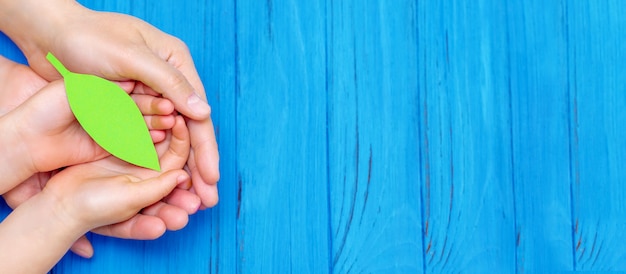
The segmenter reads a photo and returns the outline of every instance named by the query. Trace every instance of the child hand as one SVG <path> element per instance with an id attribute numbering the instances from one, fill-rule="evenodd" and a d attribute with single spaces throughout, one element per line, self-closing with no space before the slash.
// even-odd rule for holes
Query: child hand
<path id="1" fill-rule="evenodd" d="M 144 180 L 129 174 L 123 175 L 105 172 L 98 174 L 85 174 L 75 169 L 71 172 L 63 171 L 49 181 L 45 189 L 16 209 L 0 223 L 0 249 L 4 251 L 0 257 L 0 271 L 4 273 L 47 273 L 70 247 L 73 242 L 90 229 L 100 225 L 112 224 L 133 218 L 142 208 L 161 199 L 177 185 L 189 179 L 188 174 L 183 170 L 170 170 L 156 177 Z M 76 176 L 86 176 L 81 178 Z"/>
<path id="2" fill-rule="evenodd" d="M 141 239 L 154 239 L 160 237 L 166 230 L 177 230 L 183 228 L 188 223 L 188 215 L 196 212 L 200 205 L 200 198 L 189 191 L 189 181 L 174 190 L 162 201 L 153 204 L 146 208 L 129 220 L 123 222 L 94 229 L 93 233 L 120 238 Z M 182 118 L 178 117 L 178 121 L 166 141 L 157 145 L 157 149 L 161 158 L 163 170 L 174 168 L 184 165 L 187 155 L 182 148 L 186 146 L 187 154 L 189 148 L 188 133 Z M 38 173 L 5 195 L 6 203 L 14 208 L 42 190 L 51 176 L 58 179 L 53 171 L 45 173 Z M 91 166 L 110 171 L 115 170 L 118 174 L 126 172 L 133 172 L 142 178 L 148 178 L 159 173 L 154 171 L 142 169 L 119 160 L 113 156 L 90 164 Z M 70 250 L 83 257 L 90 258 L 93 253 L 93 248 L 87 238 L 83 236 L 74 243 Z M 77 167 L 70 167 L 63 171 L 64 173 Z M 171 147 L 176 149 L 168 149 L 168 143 Z"/>
<path id="3" fill-rule="evenodd" d="M 29 68 L 6 59 L 0 56 L 0 116 L 7 113 L 23 103 L 48 83 Z M 134 91 L 131 95 L 139 107 L 145 118 L 154 142 L 162 142 L 165 138 L 165 129 L 171 129 L 174 123 L 173 104 L 167 99 L 144 95 L 141 88 L 137 88 L 134 82 L 117 82 L 127 92 Z M 186 223 L 187 214 L 193 214 L 198 210 L 199 198 L 187 189 L 176 188 L 164 201 L 143 211 L 144 215 L 159 217 L 169 230 L 182 228 Z M 21 179 L 32 175 L 29 170 L 9 185 L 13 185 L 17 182 L 23 182 L 2 196 L 10 207 L 15 208 L 41 191 L 49 179 L 57 171 L 37 173 L 25 180 Z M 121 224 L 97 231 L 97 233 L 120 238 L 147 239 L 153 239 L 163 234 L 155 232 L 149 222 L 140 221 L 132 223 Z M 71 248 L 78 254 L 88 258 L 92 252 L 92 247 L 88 240 L 83 237 Z M 181 213 L 180 208 L 186 213 Z"/>
<path id="4" fill-rule="evenodd" d="M 160 234 L 164 233 L 166 225 L 162 220 L 154 216 L 137 214 L 141 209 L 156 205 L 173 190 L 176 185 L 188 182 L 189 177 L 182 169 L 185 164 L 189 151 L 189 140 L 188 131 L 182 118 L 177 116 L 176 123 L 165 141 L 157 145 L 161 167 L 164 174 L 132 165 L 111 156 L 98 161 L 68 167 L 51 178 L 41 193 L 57 198 L 67 216 L 73 216 L 74 222 L 89 230 L 100 227 L 96 230 L 107 230 L 112 229 L 109 225 L 121 222 L 143 221 L 154 222 L 160 230 Z M 185 217 L 183 227 L 187 221 Z"/>
<path id="5" fill-rule="evenodd" d="M 95 160 L 108 155 L 88 137 L 84 131 L 79 126 L 69 108 L 62 83 L 48 83 L 29 68 L 0 57 L 0 115 L 9 115 L 4 119 L 8 124 L 17 126 L 18 132 L 13 134 L 17 147 L 25 149 L 15 155 L 20 159 L 8 159 L 15 164 L 25 162 L 27 167 L 14 168 L 10 178 L 6 178 L 0 189 L 2 193 L 24 180 L 36 172 L 45 172 L 68 165 Z M 159 142 L 163 140 L 165 135 L 163 130 L 171 128 L 174 124 L 173 105 L 168 99 L 151 97 L 146 95 L 131 95 L 143 113 L 154 142 Z M 134 82 L 120 82 L 119 85 L 128 92 L 135 88 Z M 6 165 L 7 171 L 12 165 Z M 42 92 L 36 92 L 43 87 Z M 4 134 L 7 139 L 9 134 Z"/>

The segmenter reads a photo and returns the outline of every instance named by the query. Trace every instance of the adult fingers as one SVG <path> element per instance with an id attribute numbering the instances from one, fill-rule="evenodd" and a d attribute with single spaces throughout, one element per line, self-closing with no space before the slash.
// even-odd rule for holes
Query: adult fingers
<path id="1" fill-rule="evenodd" d="M 196 213 L 201 204 L 200 198 L 196 195 L 188 190 L 181 189 L 176 187 L 168 196 L 163 199 L 163 202 L 176 207 L 182 209 L 189 215 Z"/>
<path id="2" fill-rule="evenodd" d="M 75 253 L 75 254 L 84 258 L 90 258 L 92 257 L 94 252 L 93 247 L 90 242 L 86 237 L 87 236 L 83 235 L 71 246 L 70 250 Z"/>
<path id="3" fill-rule="evenodd" d="M 149 50 L 139 51 L 134 55 L 134 61 L 126 63 L 128 65 L 122 71 L 124 77 L 138 80 L 151 87 L 155 91 L 160 93 L 166 98 L 171 100 L 179 112 L 193 119 L 200 120 L 205 119 L 210 116 L 210 108 L 206 102 L 200 97 L 196 93 L 193 87 L 179 70 L 162 59 Z"/>
<path id="4" fill-rule="evenodd" d="M 218 182 L 220 174 L 219 173 L 219 154 L 217 145 L 212 121 L 210 120 L 197 121 L 193 120 L 188 120 L 188 124 L 190 135 L 192 151 L 191 157 L 188 159 L 195 162 L 190 166 L 192 172 L 200 173 L 198 177 L 202 183 L 214 185 Z"/>
<path id="5" fill-rule="evenodd" d="M 114 237 L 124 239 L 149 240 L 158 238 L 165 233 L 166 229 L 165 223 L 159 217 L 138 214 L 130 219 L 122 222 L 93 229 L 92 232 L 100 235 Z"/>
<path id="6" fill-rule="evenodd" d="M 212 122 L 211 120 L 199 121 L 188 120 L 190 130 L 191 146 L 190 156 L 187 162 L 188 169 L 191 173 L 194 192 L 200 197 L 204 207 L 212 207 L 216 205 L 219 199 L 218 192 L 216 184 L 219 179 L 219 155 L 214 133 Z"/>
<path id="7" fill-rule="evenodd" d="M 199 196 L 202 202 L 202 206 L 201 209 L 212 207 L 216 205 L 219 199 L 218 195 L 217 186 L 216 184 L 209 184 L 204 181 L 200 173 L 196 164 L 194 155 L 196 151 L 192 150 L 190 153 L 189 161 L 188 162 L 188 167 L 191 172 L 192 183 L 193 187 L 193 193 Z"/>
<path id="8" fill-rule="evenodd" d="M 163 202 L 158 202 L 142 210 L 142 214 L 157 217 L 164 221 L 163 222 L 168 230 L 177 230 L 181 229 L 187 225 L 188 221 L 188 215 L 186 211 L 180 208 Z"/>
<path id="9" fill-rule="evenodd" d="M 21 204 L 41 191 L 43 186 L 49 178 L 49 173 L 36 173 L 20 184 L 4 194 L 3 193 L 3 197 L 5 201 L 10 207 L 14 209 Z"/>

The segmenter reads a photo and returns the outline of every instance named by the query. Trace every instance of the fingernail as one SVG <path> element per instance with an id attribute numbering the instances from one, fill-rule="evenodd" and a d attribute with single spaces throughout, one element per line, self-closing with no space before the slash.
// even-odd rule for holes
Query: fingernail
<path id="1" fill-rule="evenodd" d="M 73 251 L 78 255 L 84 258 L 90 258 L 94 255 L 93 254 L 91 249 L 86 249 L 82 247 L 76 247 Z"/>
<path id="2" fill-rule="evenodd" d="M 204 117 L 210 115 L 210 109 L 209 105 L 205 102 L 194 92 L 188 98 L 187 105 L 197 114 Z"/>
<path id="3" fill-rule="evenodd" d="M 186 175 L 181 175 L 177 177 L 177 183 L 179 184 L 183 183 L 188 180 L 188 175 L 184 174 Z"/>

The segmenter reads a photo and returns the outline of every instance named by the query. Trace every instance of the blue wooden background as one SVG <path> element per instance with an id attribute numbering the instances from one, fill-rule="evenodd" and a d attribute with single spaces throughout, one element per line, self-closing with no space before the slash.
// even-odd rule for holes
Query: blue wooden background
<path id="1" fill-rule="evenodd" d="M 155 241 L 125 241 L 90 235 L 97 253 L 88 261 L 69 253 L 52 272 L 57 273 L 390 273 L 448 272 L 499 273 L 584 270 L 626 270 L 626 42 L 626 1 L 555 1 L 369 0 L 316 1 L 280 0 L 94 1 L 80 1 L 90 8 L 132 14 L 183 40 L 189 45 L 213 109 L 221 157 L 220 205 L 192 216 L 186 228 Z M 0 43 L 0 54 L 23 62 L 18 50 L 4 37 Z"/>

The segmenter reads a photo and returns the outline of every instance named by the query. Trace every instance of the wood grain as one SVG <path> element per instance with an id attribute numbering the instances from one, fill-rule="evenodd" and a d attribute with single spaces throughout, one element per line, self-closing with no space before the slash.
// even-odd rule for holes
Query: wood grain
<path id="1" fill-rule="evenodd" d="M 422 193 L 425 229 L 424 236 L 424 257 L 425 271 L 434 273 L 467 272 L 475 273 L 486 272 L 506 273 L 514 271 L 515 265 L 513 186 L 511 182 L 512 160 L 511 147 L 510 96 L 508 92 L 506 16 L 504 3 L 494 4 L 488 0 L 471 3 L 459 1 L 430 1 L 420 6 L 420 26 L 426 26 L 420 34 L 420 85 L 423 110 L 421 122 L 422 130 L 423 185 Z"/>
<path id="2" fill-rule="evenodd" d="M 626 82 L 623 34 L 626 30 L 625 2 L 618 0 L 596 1 L 417 1 L 413 0 L 241 1 L 95 1 L 80 1 L 90 8 L 132 14 L 187 42 L 211 103 L 221 156 L 220 205 L 192 216 L 186 228 L 153 241 L 129 241 L 90 235 L 97 253 L 91 261 L 67 254 L 52 273 L 487 273 L 586 271 L 626 271 L 625 179 L 626 143 L 621 130 L 626 122 Z M 0 55 L 25 63 L 17 47 L 0 34 Z M 11 211 L 0 202 L 0 219 Z"/>
<path id="3" fill-rule="evenodd" d="M 239 270 L 246 273 L 327 272 L 329 255 L 327 161 L 325 71 L 325 46 L 324 27 L 325 13 L 324 6 L 316 2 L 302 2 L 288 1 L 277 3 L 269 1 L 237 1 L 237 69 L 238 73 L 237 104 L 237 163 L 241 193 L 241 204 L 238 210 Z"/>
<path id="4" fill-rule="evenodd" d="M 422 270 L 422 230 L 420 204 L 419 152 L 418 125 L 419 113 L 417 81 L 417 62 L 416 7 L 414 1 L 398 1 L 391 3 L 383 1 L 329 1 L 328 6 L 328 103 L 329 175 L 331 212 L 332 268 L 335 273 L 390 272 L 416 273 Z"/>
<path id="5" fill-rule="evenodd" d="M 623 166 L 626 150 L 626 143 L 621 130 L 626 118 L 625 106 L 626 102 L 625 87 L 624 63 L 620 61 L 626 57 L 621 34 L 626 30 L 626 21 L 619 11 L 625 4 L 620 1 L 607 1 L 602 3 L 566 2 L 568 50 L 568 79 L 570 95 L 570 126 L 572 191 L 574 266 L 575 270 L 587 270 L 622 271 L 626 270 L 626 250 L 622 247 L 626 232 L 624 218 L 626 214 L 626 207 L 623 201 L 626 196 L 626 188 L 623 183 L 626 177 Z"/>
<path id="6" fill-rule="evenodd" d="M 570 189 L 571 184 L 570 171 L 569 114 L 567 70 L 567 29 L 566 8 L 563 2 L 555 1 L 548 3 L 521 1 L 513 1 L 509 3 L 508 32 L 510 85 L 512 122 L 513 179 L 516 216 L 516 271 L 521 272 L 534 273 L 544 271 L 573 271 L 572 233 Z"/>

